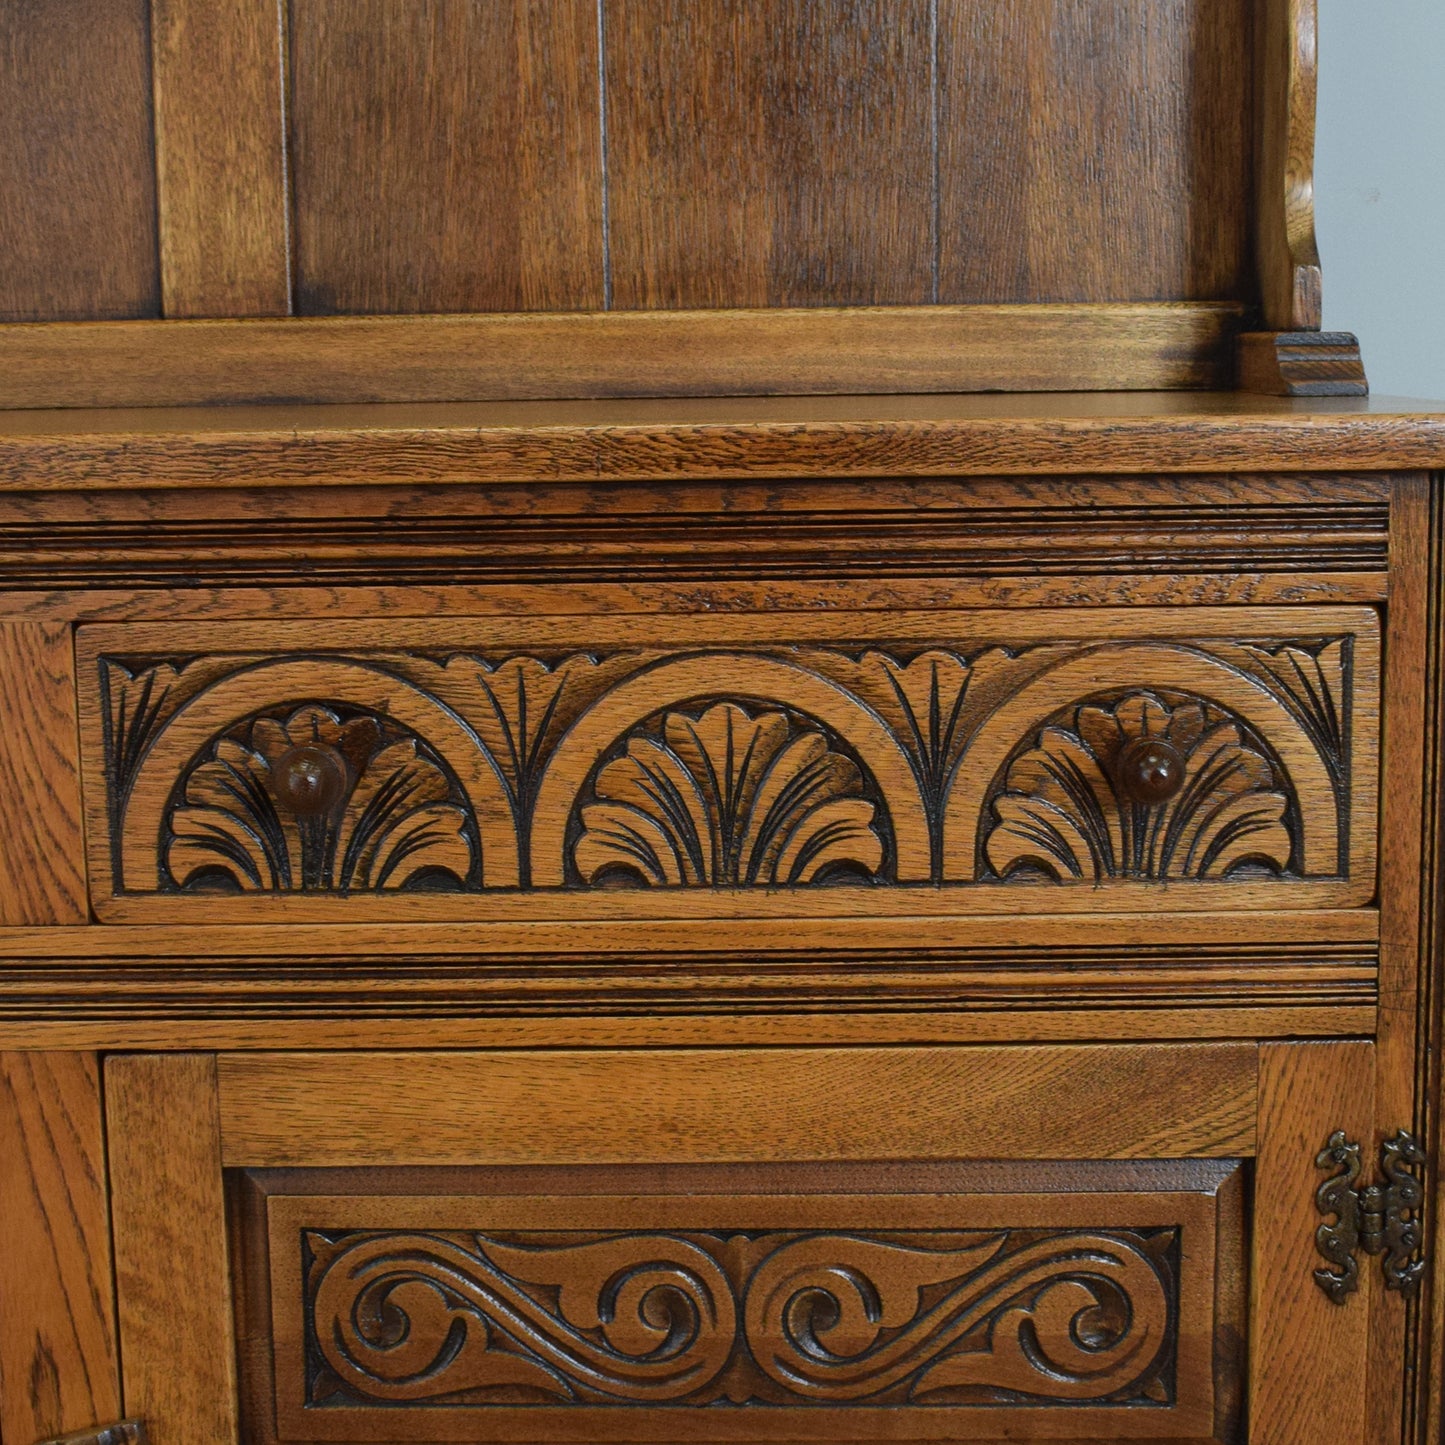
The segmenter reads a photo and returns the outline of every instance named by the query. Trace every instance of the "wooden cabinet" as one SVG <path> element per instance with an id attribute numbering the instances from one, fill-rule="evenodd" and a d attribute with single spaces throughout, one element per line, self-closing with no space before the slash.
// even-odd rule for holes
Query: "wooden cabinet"
<path id="1" fill-rule="evenodd" d="M 36 0 L 1 12 L 0 417 L 0 1442 L 148 1445 L 756 1445 L 811 1441 L 1432 1445 L 1441 1435 L 1445 1300 L 1439 1191 L 1445 857 L 1445 406 L 1369 399 L 1356 339 L 1323 331 L 1310 199 L 1315 39 L 1313 0 L 609 0 L 506 5 L 443 0 Z"/>

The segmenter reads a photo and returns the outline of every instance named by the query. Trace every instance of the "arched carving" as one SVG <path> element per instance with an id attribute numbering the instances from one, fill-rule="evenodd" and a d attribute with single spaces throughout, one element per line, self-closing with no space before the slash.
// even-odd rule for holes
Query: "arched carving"
<path id="1" fill-rule="evenodd" d="M 885 848 L 875 804 L 864 795 L 865 779 L 855 762 L 833 746 L 822 730 L 781 710 L 749 710 L 731 701 L 700 709 L 672 711 L 629 734 L 614 756 L 601 764 L 576 812 L 577 835 L 569 861 L 584 886 L 615 879 L 655 886 L 799 886 L 842 876 L 872 882 L 884 870 Z"/>
<path id="2" fill-rule="evenodd" d="M 214 740 L 180 777 L 163 820 L 165 883 L 170 888 L 234 891 L 339 892 L 416 889 L 475 890 L 481 886 L 482 858 L 471 809 L 446 763 L 416 735 L 375 713 L 308 704 L 294 710 L 274 709 L 243 721 Z M 316 797 L 299 799 L 286 769 L 298 761 Z"/>
<path id="3" fill-rule="evenodd" d="M 1344 870 L 1341 839 L 1345 799 L 1341 797 L 1329 762 L 1286 702 L 1231 665 L 1185 643 L 1108 643 L 1077 652 L 1023 687 L 987 718 L 969 748 L 948 800 L 945 822 L 945 847 L 951 879 L 976 878 L 980 836 L 993 826 L 992 799 L 1008 761 L 1055 717 L 1068 708 L 1112 690 L 1183 694 L 1202 700 L 1239 721 L 1254 736 L 1265 739 L 1284 776 L 1278 782 L 1298 800 L 1299 835 L 1295 856 L 1302 876 L 1331 877 Z"/>
<path id="4" fill-rule="evenodd" d="M 1201 699 L 1133 690 L 1119 697 L 1086 701 L 1055 717 L 1010 760 L 991 805 L 991 826 L 983 841 L 983 871 L 1005 879 L 1021 872 L 1040 873 L 1058 881 L 1129 878 L 1150 881 L 1228 877 L 1236 869 L 1253 863 L 1281 876 L 1289 871 L 1296 846 L 1292 804 L 1265 749 L 1229 714 Z M 1160 744 L 1180 767 L 1165 796 L 1139 799 L 1121 774 L 1131 747 L 1145 741 Z"/>
<path id="5" fill-rule="evenodd" d="M 909 760 L 895 738 L 877 716 L 846 691 L 814 673 L 765 654 L 695 654 L 659 664 L 622 682 L 580 717 L 554 753 L 539 791 L 533 833 L 533 878 L 538 886 L 563 886 L 567 875 L 567 826 L 599 757 L 608 755 L 620 741 L 662 710 L 683 710 L 701 701 L 736 701 L 752 710 L 770 705 L 813 718 L 846 743 L 878 790 L 892 829 L 898 882 L 926 882 L 929 877 L 929 837 L 927 821 Z"/>
<path id="6" fill-rule="evenodd" d="M 291 709 L 323 698 L 328 704 L 392 719 L 444 758 L 474 813 L 488 887 L 517 886 L 517 837 L 507 797 L 495 767 L 469 727 L 441 703 L 378 668 L 357 661 L 290 657 L 256 664 L 229 675 L 189 700 L 156 734 L 136 772 L 120 828 L 124 889 L 146 892 L 161 891 L 166 885 L 161 870 L 165 850 L 163 802 L 169 799 L 177 779 L 241 720 L 254 716 L 258 710 Z"/>

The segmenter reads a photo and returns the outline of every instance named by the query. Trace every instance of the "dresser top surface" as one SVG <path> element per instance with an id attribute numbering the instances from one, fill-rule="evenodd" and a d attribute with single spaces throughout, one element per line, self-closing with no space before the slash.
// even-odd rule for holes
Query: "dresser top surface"
<path id="1" fill-rule="evenodd" d="M 1445 403 L 1376 397 L 1291 399 L 1233 392 L 921 395 L 41 410 L 0 412 L 0 491 L 239 485 L 424 484 L 641 481 L 762 477 L 1213 472 L 1250 470 L 1437 469 L 1445 466 Z"/>

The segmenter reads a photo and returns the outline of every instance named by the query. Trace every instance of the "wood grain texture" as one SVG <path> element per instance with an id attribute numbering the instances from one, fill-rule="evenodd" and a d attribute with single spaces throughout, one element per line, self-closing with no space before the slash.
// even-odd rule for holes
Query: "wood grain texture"
<path id="1" fill-rule="evenodd" d="M 0 12 L 0 196 L 0 321 L 43 321 L 143 317 L 159 315 L 155 205 L 155 166 L 151 127 L 148 7 L 144 0 L 47 0 L 43 3 L 8 3 Z"/>
<path id="2" fill-rule="evenodd" d="M 1426 1200 L 1431 1202 L 1426 1227 L 1427 1255 L 1433 1262 L 1427 1274 L 1410 1341 L 1415 1369 L 1412 1389 L 1408 1391 L 1406 1440 L 1412 1445 L 1430 1445 L 1445 1433 L 1445 1212 L 1439 1208 L 1441 1163 L 1445 1158 L 1445 1086 L 1442 1081 L 1442 1043 L 1445 1039 L 1445 730 L 1445 555 L 1445 490 L 1438 475 L 1431 479 L 1428 518 L 1428 579 L 1425 639 L 1423 829 L 1421 852 L 1421 914 L 1419 992 L 1426 1047 L 1417 1061 L 1417 1114 L 1431 1162 L 1427 1167 Z"/>
<path id="3" fill-rule="evenodd" d="M 390 1171 L 385 1195 L 367 1190 L 377 1171 L 247 1175 L 257 1199 L 242 1236 L 248 1315 L 264 1308 L 248 1391 L 255 1419 L 279 1418 L 281 1437 L 476 1439 L 677 1439 L 680 1406 L 722 1397 L 738 1408 L 709 1410 L 708 1438 L 753 1440 L 816 1435 L 871 1441 L 903 1424 L 908 1438 L 969 1437 L 1042 1427 L 1049 1435 L 1204 1438 L 1235 1382 L 1227 1343 L 1243 1318 L 1226 1291 L 1217 1314 L 1215 1283 L 1240 1267 L 1238 1163 L 1125 1165 L 1050 1163 L 1046 1172 L 1010 1161 L 990 1166 L 557 1170 L 525 1172 L 541 1186 L 531 1194 L 513 1171 L 478 1171 L 471 1195 L 458 1171 Z M 379 1381 L 371 1332 L 344 1304 L 364 1259 L 387 1270 L 389 1304 L 405 1312 L 409 1288 L 446 1276 L 490 1325 L 527 1312 L 530 1339 L 558 1371 L 546 1382 L 527 1368 L 529 1353 L 498 1359 L 487 1347 L 497 1336 L 469 1328 L 446 1362 Z M 640 1286 L 666 1260 L 668 1279 L 700 1308 L 677 1322 L 670 1368 L 639 1379 L 620 1329 L 633 1311 L 627 1294 L 586 1374 L 574 1368 L 576 1304 L 630 1264 Z M 840 1275 L 873 1288 L 912 1348 L 901 1363 L 863 1320 L 849 1334 L 848 1364 L 823 1354 L 793 1368 L 774 1312 L 791 1297 L 801 1325 L 813 1295 L 796 1301 L 797 1272 L 832 1294 Z M 1048 1324 L 1047 1296 L 1092 1287 L 1129 1300 L 1113 1346 L 1097 1341 L 1086 1380 L 1049 1373 L 1030 1393 L 988 1395 L 968 1383 L 982 1376 L 1022 1386 L 1037 1364 L 1020 1363 L 1016 1327 L 1062 1355 L 1068 1348 Z M 917 1275 L 959 1267 L 972 1245 L 982 1246 L 967 1277 L 950 1282 L 951 1311 L 922 1309 Z M 528 1310 L 527 1268 L 563 1282 L 561 1303 Z M 420 1311 L 410 1317 L 416 1360 L 424 1362 L 440 1341 Z M 954 1353 L 958 1338 L 979 1315 L 992 1316 L 987 1347 Z M 511 1408 L 503 1378 L 520 1372 L 536 1390 L 526 1410 Z M 439 1407 L 445 1385 L 492 1365 L 493 1389 L 480 1380 Z M 303 1331 L 310 1320 L 324 1344 L 307 1358 Z M 934 1366 L 925 1387 L 914 1389 L 909 1366 Z M 778 1273 L 794 1276 L 794 1289 L 772 1295 Z M 1028 1301 L 1009 1298 L 1026 1269 Z M 1073 1272 L 1085 1250 L 1095 1274 Z M 329 1395 L 338 1410 L 304 1407 Z M 845 1339 L 820 1328 L 832 1347 Z"/>
<path id="4" fill-rule="evenodd" d="M 1138 0 L 1101 6 L 1091 0 L 1026 0 L 980 6 L 973 0 L 943 0 L 938 7 L 938 297 L 943 302 L 1025 302 L 1245 298 L 1251 293 L 1248 182 L 1252 125 L 1250 6 L 1239 0 Z"/>
<path id="5" fill-rule="evenodd" d="M 84 878 L 84 844 L 78 828 L 81 804 L 74 721 L 75 696 L 71 630 L 62 624 L 13 623 L 0 625 L 0 685 L 7 700 L 6 726 L 0 733 L 0 895 L 0 925 L 83 923 L 89 915 Z"/>
<path id="6" fill-rule="evenodd" d="M 846 883 L 850 911 L 1061 911 L 1139 906 L 1206 908 L 1365 902 L 1373 895 L 1375 615 L 1367 611 L 1152 611 L 1148 613 L 864 614 L 795 620 L 784 639 L 771 615 L 714 618 L 360 626 L 332 631 L 328 651 L 293 652 L 265 627 L 228 626 L 224 654 L 203 628 L 87 629 L 82 635 L 86 755 L 99 906 L 107 919 L 186 918 L 187 889 L 208 917 L 574 917 L 597 898 L 608 916 L 834 914 Z M 1182 792 L 1140 804 L 1120 772 L 1122 752 L 1147 733 L 1172 750 Z M 285 788 L 298 747 L 335 777 L 337 791 L 305 827 Z M 694 802 L 676 816 L 650 800 L 654 773 Z M 1088 780 L 1090 808 L 1052 789 L 1063 772 Z M 915 903 L 902 889 L 935 884 Z"/>
<path id="7" fill-rule="evenodd" d="M 1379 1137 L 1390 1138 L 1401 1128 L 1425 1134 L 1427 1105 L 1420 1063 L 1429 1050 L 1430 978 L 1424 957 L 1426 916 L 1433 903 L 1422 814 L 1438 765 L 1439 738 L 1431 735 L 1428 711 L 1431 614 L 1431 483 L 1423 477 L 1399 479 L 1392 507 L 1392 590 L 1388 616 L 1387 646 L 1391 660 L 1385 682 L 1390 703 L 1382 736 L 1382 793 L 1399 801 L 1382 815 L 1380 881 L 1382 912 L 1382 976 L 1387 1000 L 1376 1033 L 1375 1109 Z M 1380 1435 L 1397 1428 L 1408 1393 L 1399 1362 L 1409 1361 L 1416 1346 L 1414 1313 L 1398 1292 L 1377 1289 L 1371 1301 L 1369 1430 Z"/>
<path id="8" fill-rule="evenodd" d="M 283 316 L 290 311 L 286 165 L 281 84 L 282 48 L 276 0 L 237 0 L 221 6 L 202 0 L 152 0 L 152 26 L 162 299 L 166 317 Z"/>
<path id="9" fill-rule="evenodd" d="M 123 1421 L 119 1423 L 66 1435 L 62 1438 L 41 1442 L 41 1445 L 149 1445 L 149 1436 L 142 1421 Z"/>
<path id="10" fill-rule="evenodd" d="M 214 1055 L 181 1053 L 168 1055 L 117 1054 L 107 1058 L 105 1068 L 107 1135 L 111 1177 L 124 1183 L 113 1195 L 113 1221 L 117 1292 L 126 1413 L 146 1420 L 153 1445 L 219 1445 L 236 1441 L 238 1401 L 230 1275 L 221 1169 Z"/>
<path id="11" fill-rule="evenodd" d="M 753 1044 L 942 1043 L 1357 1034 L 1375 1028 L 1376 915 L 1361 912 L 1194 915 L 1181 942 L 1178 922 L 1159 915 L 1035 916 L 1024 944 L 1013 918 L 973 918 L 964 926 L 943 918 L 843 918 L 590 924 L 187 926 L 9 930 L 0 939 L 0 1039 L 102 1047 L 371 1048 Z M 896 954 L 901 934 L 910 939 L 907 962 Z"/>
<path id="12" fill-rule="evenodd" d="M 1341 1128 L 1370 1151 L 1375 1132 L 1373 1046 L 1364 1042 L 1265 1044 L 1260 1051 L 1258 1156 L 1256 1166 L 1250 1353 L 1250 1445 L 1315 1445 L 1323 1439 L 1369 1440 L 1367 1382 L 1370 1299 L 1376 1291 L 1375 1270 L 1361 1268 L 1361 1293 L 1345 1306 L 1334 1305 L 1313 1280 L 1313 1271 L 1326 1265 L 1316 1249 L 1315 1230 L 1322 1221 L 1314 1194 L 1327 1175 L 1314 1162 L 1333 1131 Z M 1300 1389 L 1304 1379 L 1329 1380 L 1329 1389 Z"/>
<path id="13" fill-rule="evenodd" d="M 605 300 L 597 6 L 592 0 L 518 0 L 480 6 L 461 0 L 429 0 L 398 6 L 388 0 L 295 0 L 289 7 L 289 116 L 293 165 L 297 310 L 303 314 L 416 312 L 577 311 L 602 308 Z"/>
<path id="14" fill-rule="evenodd" d="M 0 329 L 0 407 L 86 407 L 281 403 L 436 402 L 501 399 L 848 393 L 1210 389 L 1232 374 L 1232 345 L 1241 314 L 1232 304 L 1157 306 L 802 309 L 317 318 Z"/>
<path id="15" fill-rule="evenodd" d="M 227 1166 L 648 1162 L 720 1162 L 888 1158 L 1231 1157 L 1254 1152 L 1255 1046 L 1220 1044 L 1041 1048 L 689 1050 L 380 1055 L 222 1055 L 219 1066 L 223 1153 Z M 728 1104 L 718 1108 L 722 1080 Z"/>
<path id="16" fill-rule="evenodd" d="M 1429 469 L 1445 459 L 1445 404 L 1372 398 L 1306 400 L 1197 393 L 1120 395 L 902 397 L 479 404 L 446 406 L 205 408 L 10 412 L 0 427 L 0 492 L 215 488 L 358 486 L 530 486 L 536 482 L 719 480 L 947 476 L 1157 476 L 1162 472 L 1219 475 L 1221 468 L 1268 473 Z"/>
<path id="17" fill-rule="evenodd" d="M 621 309 L 918 304 L 934 300 L 932 236 L 934 226 L 930 14 L 926 0 L 680 0 L 636 0 L 605 7 L 609 225 L 613 305 Z"/>
<path id="18" fill-rule="evenodd" d="M 1322 323 L 1321 267 L 1315 235 L 1314 162 L 1318 68 L 1318 0 L 1263 0 L 1256 8 L 1256 68 L 1260 122 L 1256 150 L 1256 244 L 1264 326 L 1279 332 L 1318 332 Z"/>
<path id="19" fill-rule="evenodd" d="M 89 1053 L 0 1053 L 0 1218 L 5 1222 L 0 1241 L 0 1439 L 26 1442 L 118 1418 L 121 1410 L 112 1279 L 107 1174 L 98 1059 Z"/>
<path id="20" fill-rule="evenodd" d="M 83 616 L 87 607 L 117 616 L 169 611 L 180 617 L 379 613 L 396 616 L 647 612 L 769 610 L 1029 605 L 1148 605 L 1383 600 L 1389 536 L 1388 478 L 1326 476 L 1044 481 L 1003 478 L 792 482 L 787 486 L 692 484 L 437 488 L 346 488 L 321 495 L 275 489 L 0 494 L 0 615 Z"/>
<path id="21" fill-rule="evenodd" d="M 1239 387 L 1248 392 L 1290 396 L 1365 396 L 1369 391 L 1358 340 L 1351 333 L 1329 332 L 1270 332 L 1243 334 L 1239 339 Z"/>

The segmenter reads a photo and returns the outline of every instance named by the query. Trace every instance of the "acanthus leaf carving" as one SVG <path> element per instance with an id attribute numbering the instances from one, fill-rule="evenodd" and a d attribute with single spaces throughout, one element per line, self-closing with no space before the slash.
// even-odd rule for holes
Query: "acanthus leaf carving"
<path id="1" fill-rule="evenodd" d="M 883 870 L 885 855 L 874 803 L 864 796 L 864 779 L 855 761 L 836 750 L 821 730 L 769 709 L 753 713 L 733 702 L 720 702 L 699 713 L 666 713 L 655 736 L 644 731 L 628 737 L 622 755 L 602 765 L 593 785 L 595 800 L 580 808 L 581 831 L 573 849 L 573 864 L 585 884 L 618 877 L 652 886 L 797 886 L 817 882 L 840 870 L 871 880 Z"/>
<path id="2" fill-rule="evenodd" d="M 1205 701 L 1139 692 L 1111 700 L 1082 703 L 1040 730 L 1032 745 L 1012 759 L 992 807 L 995 822 L 984 844 L 988 866 L 1000 879 L 1031 869 L 1057 880 L 1103 881 L 1120 877 L 1150 880 L 1223 878 L 1245 865 L 1260 865 L 1277 874 L 1288 874 L 1295 848 L 1289 821 L 1290 805 L 1273 765 L 1235 719 Z M 1183 785 L 1175 795 L 1154 805 L 1137 802 L 1121 787 L 1114 766 L 1128 742 L 1158 737 L 1184 757 Z"/>
<path id="3" fill-rule="evenodd" d="M 290 892 L 390 890 L 420 887 L 459 889 L 477 886 L 481 862 L 474 826 L 455 782 L 423 743 L 386 719 L 308 704 L 280 716 L 262 714 L 219 737 L 183 775 L 167 815 L 166 868 L 174 887 Z M 331 749 L 345 769 L 342 789 L 335 805 L 305 814 L 289 803 L 276 769 L 289 752 L 303 745 Z"/>

